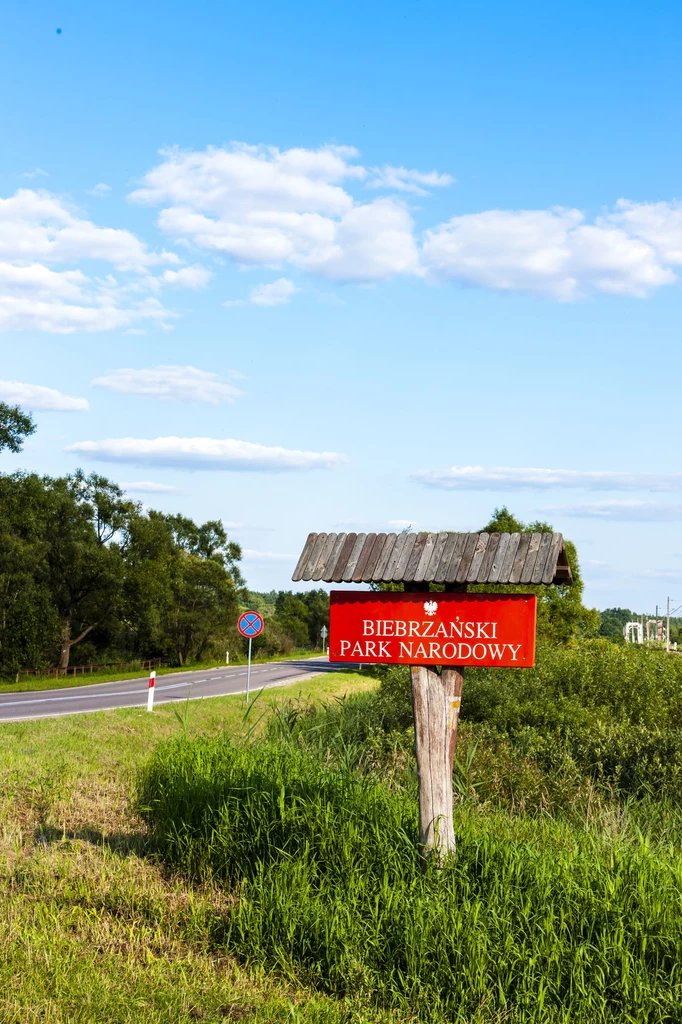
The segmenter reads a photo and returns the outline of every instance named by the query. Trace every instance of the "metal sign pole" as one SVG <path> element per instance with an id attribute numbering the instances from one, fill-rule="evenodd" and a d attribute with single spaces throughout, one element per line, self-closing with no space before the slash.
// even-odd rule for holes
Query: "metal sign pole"
<path id="1" fill-rule="evenodd" d="M 247 676 L 246 701 L 249 702 L 250 690 L 250 681 L 252 650 L 252 640 L 254 636 L 260 635 L 263 629 L 263 618 L 258 612 L 248 611 L 241 614 L 237 624 L 237 627 L 242 636 L 248 638 L 248 657 Z"/>

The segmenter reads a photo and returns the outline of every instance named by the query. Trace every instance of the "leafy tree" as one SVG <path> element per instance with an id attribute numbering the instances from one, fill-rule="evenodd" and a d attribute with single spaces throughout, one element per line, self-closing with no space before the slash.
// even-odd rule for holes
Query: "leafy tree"
<path id="1" fill-rule="evenodd" d="M 291 639 L 295 647 L 307 647 L 309 642 L 309 611 L 307 605 L 300 594 L 295 595 L 291 592 L 279 592 L 276 604 L 276 619 L 284 631 Z"/>
<path id="2" fill-rule="evenodd" d="M 0 475 L 0 670 L 8 675 L 29 664 L 37 667 L 49 664 L 58 640 L 59 626 L 57 611 L 47 584 L 46 562 L 47 546 L 44 534 L 42 510 L 44 486 L 40 477 L 34 474 L 17 473 L 10 475 Z"/>
<path id="3" fill-rule="evenodd" d="M 221 523 L 213 520 L 199 526 L 185 516 L 171 516 L 152 511 L 132 518 L 128 527 L 126 554 L 125 606 L 129 617 L 129 628 L 138 648 L 149 653 L 170 655 L 181 664 L 205 657 L 211 648 L 228 635 L 238 616 L 239 599 L 243 592 L 243 580 L 237 563 L 242 554 L 239 546 L 229 541 Z"/>
<path id="4" fill-rule="evenodd" d="M 170 578 L 172 602 L 164 623 L 167 636 L 173 643 L 174 652 L 181 666 L 189 660 L 201 660 L 220 636 L 229 630 L 238 614 L 237 588 L 231 575 L 217 559 L 204 558 L 180 549 L 175 553 L 171 566 Z"/>
<path id="5" fill-rule="evenodd" d="M 623 630 L 626 623 L 637 618 L 631 610 L 620 608 L 610 608 L 601 611 L 601 621 L 599 631 L 599 635 L 606 637 L 614 642 L 624 642 L 624 637 Z"/>
<path id="6" fill-rule="evenodd" d="M 176 548 L 172 529 L 165 514 L 152 510 L 131 516 L 127 526 L 125 552 L 125 572 L 123 601 L 124 615 L 121 626 L 129 647 L 140 655 L 149 657 L 173 654 L 174 643 L 170 642 L 166 628 L 173 602 L 171 569 Z"/>
<path id="7" fill-rule="evenodd" d="M 30 414 L 24 412 L 17 406 L 12 406 L 0 401 L 0 451 L 7 449 L 14 453 L 19 453 L 22 449 L 25 438 L 35 432 L 36 426 Z"/>
<path id="8" fill-rule="evenodd" d="M 86 477 L 78 471 L 74 476 L 49 481 L 45 490 L 45 534 L 48 546 L 47 559 L 48 585 L 60 619 L 60 646 L 59 669 L 68 668 L 72 648 L 79 643 L 96 627 L 115 617 L 119 609 L 124 577 L 124 563 L 121 542 L 114 539 L 118 535 L 121 539 L 130 518 L 137 510 L 137 506 L 125 497 L 119 486 L 96 474 Z"/>
<path id="9" fill-rule="evenodd" d="M 278 592 L 275 605 L 275 613 L 277 621 L 286 634 L 292 639 L 294 646 L 316 648 L 321 644 L 320 632 L 322 625 L 329 625 L 329 595 L 323 588 L 294 594 L 291 590 Z"/>
<path id="10" fill-rule="evenodd" d="M 229 540 L 223 525 L 220 521 L 214 520 L 198 525 L 188 518 L 181 515 L 171 515 L 165 517 L 173 532 L 175 543 L 191 554 L 218 562 L 229 572 L 236 586 L 243 588 L 244 584 L 238 563 L 242 555 L 240 544 Z"/>
<path id="11" fill-rule="evenodd" d="M 593 636 L 597 634 L 600 622 L 599 611 L 583 606 L 582 599 L 584 585 L 575 545 L 570 541 L 564 539 L 567 556 L 573 579 L 572 585 L 534 586 L 528 584 L 472 587 L 471 590 L 481 592 L 515 592 L 536 593 L 538 597 L 538 633 L 550 641 L 564 643 L 578 635 Z M 526 525 L 517 518 L 504 506 L 495 510 L 491 519 L 481 532 L 492 533 L 515 532 L 553 532 L 553 528 L 544 521 L 536 521 Z"/>
<path id="12" fill-rule="evenodd" d="M 304 592 L 300 596 L 306 605 L 308 612 L 308 635 L 310 646 L 317 649 L 321 644 L 321 629 L 324 624 L 328 629 L 330 602 L 329 593 L 323 589 L 319 588 Z"/>
<path id="13" fill-rule="evenodd" d="M 239 546 L 229 541 L 222 524 L 213 520 L 200 525 L 185 517 L 142 511 L 140 505 L 129 500 L 118 485 L 97 474 L 86 475 L 79 471 L 69 477 L 54 478 L 22 473 L 0 476 L 0 670 L 6 674 L 28 666 L 43 667 L 56 661 L 62 669 L 68 668 L 74 650 L 95 660 L 111 650 L 115 657 L 169 655 L 181 663 L 204 656 L 235 625 L 243 583 L 238 564 L 241 554 Z"/>

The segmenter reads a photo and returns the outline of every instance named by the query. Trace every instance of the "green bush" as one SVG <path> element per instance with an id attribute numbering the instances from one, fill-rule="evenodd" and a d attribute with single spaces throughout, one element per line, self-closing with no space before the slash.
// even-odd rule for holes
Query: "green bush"
<path id="1" fill-rule="evenodd" d="M 418 849 L 416 801 L 410 789 L 387 789 L 376 777 L 326 763 L 317 755 L 280 742 L 237 748 L 220 741 L 168 743 L 157 750 L 141 779 L 140 792 L 157 849 L 171 866 L 198 877 L 215 876 L 239 897 L 225 922 L 224 945 L 252 962 L 291 973 L 331 992 L 414 1012 L 424 1021 L 482 1022 L 495 1020 L 576 1024 L 679 1021 L 682 1015 L 682 860 L 666 846 L 653 844 L 639 834 L 580 828 L 548 819 L 514 818 L 493 810 L 483 815 L 464 802 L 457 810 L 458 855 L 442 872 L 421 867 Z"/>
<path id="2" fill-rule="evenodd" d="M 503 803 L 514 802 L 511 778 L 529 783 L 528 773 L 545 778 L 528 805 L 535 808 L 564 803 L 579 790 L 588 793 L 578 780 L 588 780 L 623 795 L 659 794 L 682 799 L 682 657 L 631 645 L 615 645 L 606 640 L 585 640 L 565 646 L 540 645 L 534 669 L 466 669 L 464 682 L 458 755 L 460 763 L 475 745 L 472 765 L 480 795 L 498 796 Z M 393 667 L 375 670 L 381 684 L 362 726 L 368 735 L 389 719 L 392 729 L 409 730 L 411 720 L 409 670 Z M 511 785 L 500 784 L 500 772 L 505 765 L 509 769 Z M 351 707 L 346 709 L 346 724 L 352 721 Z M 528 768 L 525 779 L 518 769 Z"/>

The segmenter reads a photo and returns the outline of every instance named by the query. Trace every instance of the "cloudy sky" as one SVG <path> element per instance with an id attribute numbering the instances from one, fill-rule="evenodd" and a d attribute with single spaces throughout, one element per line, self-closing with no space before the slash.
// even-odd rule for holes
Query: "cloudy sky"
<path id="1" fill-rule="evenodd" d="M 670 596 L 682 605 L 682 463 L 680 451 L 682 211 L 679 41 L 682 11 L 678 4 L 467 5 L 432 2 L 199 4 L 38 2 L 5 11 L 0 53 L 0 122 L 3 156 L 0 166 L 0 398 L 33 410 L 39 429 L 20 456 L 2 454 L 0 470 L 104 471 L 147 505 L 223 521 L 245 550 L 244 569 L 252 588 L 285 587 L 308 530 L 477 529 L 501 503 L 523 518 L 544 518 L 578 543 L 592 604 L 652 608 Z"/>

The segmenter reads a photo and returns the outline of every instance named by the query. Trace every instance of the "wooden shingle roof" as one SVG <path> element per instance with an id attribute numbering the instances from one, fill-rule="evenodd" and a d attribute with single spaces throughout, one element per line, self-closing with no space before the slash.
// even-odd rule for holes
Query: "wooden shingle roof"
<path id="1" fill-rule="evenodd" d="M 573 581 L 561 533 L 466 533 L 442 532 L 435 533 L 310 533 L 293 575 L 292 581 L 355 582 L 400 582 L 494 584 L 567 584 Z"/>

